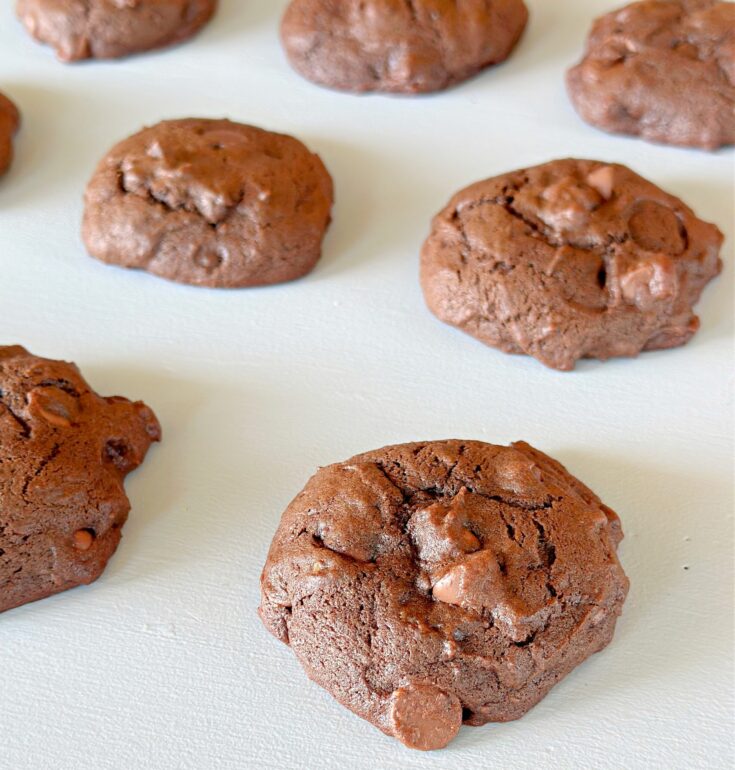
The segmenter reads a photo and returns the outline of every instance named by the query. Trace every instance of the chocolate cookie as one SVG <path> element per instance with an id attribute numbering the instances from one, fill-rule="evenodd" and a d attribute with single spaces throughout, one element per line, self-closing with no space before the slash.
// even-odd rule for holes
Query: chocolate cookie
<path id="1" fill-rule="evenodd" d="M 10 167 L 13 156 L 13 147 L 12 140 L 20 125 L 20 115 L 16 106 L 0 91 L 0 176 Z"/>
<path id="2" fill-rule="evenodd" d="M 224 120 L 187 119 L 163 122 L 144 130 L 115 146 L 100 163 L 86 190 L 83 237 L 90 254 L 105 262 L 145 270 L 171 280 L 209 287 L 243 287 L 288 281 L 306 275 L 318 261 L 333 202 L 332 180 L 320 159 L 295 138 Z"/>
<path id="3" fill-rule="evenodd" d="M 651 141 L 712 150 L 735 141 L 735 3 L 712 0 L 643 0 L 603 16 L 593 24 L 583 60 L 567 74 L 567 83 L 571 98 L 580 115 L 588 122 L 606 131 L 637 135 Z"/>
<path id="4" fill-rule="evenodd" d="M 17 0 L 17 15 L 34 38 L 53 47 L 59 59 L 66 62 L 91 58 L 106 59 L 117 58 L 178 43 L 191 37 L 210 20 L 217 7 L 217 0 Z"/>
<path id="5" fill-rule="evenodd" d="M 37 358 L 18 346 L 0 346 L 0 612 L 97 580 L 116 549 L 130 508 L 123 484 L 126 475 L 142 463 L 151 443 L 160 439 L 160 427 L 149 407 L 120 397 L 102 398 L 92 391 L 73 364 Z"/>
<path id="6" fill-rule="evenodd" d="M 687 206 L 622 165 L 569 158 L 495 177 L 464 189 L 436 216 L 421 255 L 421 281 L 428 307 L 438 318 L 505 352 L 530 354 L 549 367 L 570 371 L 582 357 L 603 359 L 684 345 L 698 329 L 699 319 L 691 312 L 705 285 L 719 273 L 722 235 L 716 227 L 697 218 Z"/>
<path id="7" fill-rule="evenodd" d="M 507 59 L 527 24 L 528 13 L 523 0 L 466 0 L 460 3 L 443 0 L 343 0 L 293 0 L 285 13 L 281 30 L 284 47 L 293 67 L 307 79 L 330 88 L 355 92 L 376 91 L 400 93 L 416 93 L 437 91 L 466 80 L 483 69 Z"/>
<path id="8" fill-rule="evenodd" d="M 557 462 L 523 442 L 504 447 L 472 441 L 439 441 L 387 447 L 320 470 L 284 512 L 262 575 L 260 616 L 270 632 L 291 647 L 309 676 L 345 706 L 410 747 L 424 750 L 442 748 L 454 738 L 462 723 L 473 725 L 519 718 L 543 698 L 560 679 L 610 641 L 629 586 L 615 553 L 622 534 L 618 517 Z"/>

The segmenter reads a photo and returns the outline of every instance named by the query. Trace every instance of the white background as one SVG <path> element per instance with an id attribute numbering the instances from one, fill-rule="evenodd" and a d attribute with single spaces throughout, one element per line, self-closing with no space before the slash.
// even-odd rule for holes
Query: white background
<path id="1" fill-rule="evenodd" d="M 730 768 L 733 754 L 733 568 L 733 150 L 704 154 L 608 136 L 580 122 L 563 92 L 563 70 L 578 57 L 591 18 L 618 5 L 610 0 L 532 0 L 530 29 L 511 61 L 450 92 L 430 98 L 355 97 L 319 89 L 290 72 L 275 34 L 285 0 L 224 0 L 216 19 L 198 38 L 176 49 L 116 62 L 64 66 L 26 36 L 6 1 L 0 10 L 0 86 L 19 103 L 25 119 L 12 172 L 0 182 L 0 318 L 2 343 L 21 343 L 39 355 L 76 361 L 96 390 L 146 400 L 164 424 L 164 441 L 127 483 L 133 507 L 119 551 L 98 583 L 0 615 L 0 766 L 4 770 L 182 768 L 646 768 Z M 464 729 L 448 750 L 430 755 L 411 752 L 339 706 L 305 677 L 289 650 L 266 634 L 257 617 L 259 573 L 281 512 L 317 467 L 388 443 L 445 437 L 529 441 L 563 461 L 620 514 L 626 534 L 620 555 L 633 586 L 613 644 L 573 673 L 527 716 L 515 723 Z M 417 280 L 417 255 L 432 216 L 457 189 L 479 178 L 568 155 L 623 162 L 683 199 L 726 232 L 725 270 L 699 303 L 703 329 L 687 347 L 628 360 L 583 363 L 572 374 L 549 371 L 531 359 L 503 355 L 436 321 L 425 309 Z M 320 153 L 336 180 L 337 204 L 323 259 L 311 276 L 291 284 L 256 290 L 214 291 L 178 286 L 144 274 L 104 266 L 86 256 L 79 237 L 82 190 L 99 157 L 117 140 L 164 117 L 223 116 L 295 134 Z"/>

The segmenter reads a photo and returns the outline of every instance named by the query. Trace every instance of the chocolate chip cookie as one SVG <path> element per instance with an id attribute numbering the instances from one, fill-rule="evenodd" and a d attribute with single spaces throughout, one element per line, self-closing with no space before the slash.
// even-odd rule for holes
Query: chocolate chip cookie
<path id="1" fill-rule="evenodd" d="M 735 142 L 735 3 L 712 0 L 643 0 L 601 17 L 593 25 L 582 61 L 568 72 L 567 83 L 572 102 L 584 120 L 606 131 L 635 135 L 651 141 L 711 150 Z"/>
<path id="2" fill-rule="evenodd" d="M 6 172 L 12 162 L 13 154 L 13 138 L 19 127 L 20 123 L 20 113 L 13 103 L 0 91 L 0 175 Z"/>
<path id="3" fill-rule="evenodd" d="M 123 484 L 126 475 L 142 463 L 152 442 L 160 440 L 160 427 L 152 411 L 141 402 L 133 403 L 121 397 L 100 398 L 87 384 L 74 364 L 35 357 L 19 346 L 0 346 L 0 612 L 97 580 L 117 547 L 130 508 Z"/>
<path id="4" fill-rule="evenodd" d="M 466 0 L 460 3 L 443 0 L 343 0 L 293 0 L 285 13 L 282 24 L 282 41 L 293 67 L 306 78 L 318 84 L 340 90 L 357 92 L 378 91 L 408 94 L 437 91 L 466 80 L 480 71 L 507 58 L 517 43 L 527 23 L 528 12 L 522 0 Z"/>
<path id="5" fill-rule="evenodd" d="M 17 0 L 17 15 L 34 38 L 53 47 L 59 59 L 66 62 L 92 58 L 111 59 L 179 43 L 191 37 L 210 20 L 217 7 L 217 0 Z"/>
<path id="6" fill-rule="evenodd" d="M 333 198 L 332 180 L 320 159 L 295 138 L 224 120 L 188 119 L 163 122 L 145 129 L 115 146 L 100 163 L 86 190 L 83 235 L 89 253 L 106 263 L 141 269 L 174 281 L 208 287 L 245 287 L 293 280 L 311 271 L 321 255 L 321 245 L 330 221 Z"/>
<path id="7" fill-rule="evenodd" d="M 619 517 L 557 462 L 523 442 L 504 447 L 473 441 L 450 440 L 386 447 L 325 468 L 316 473 L 284 513 L 262 573 L 260 615 L 269 632 L 290 646 L 309 676 L 345 706 L 410 747 L 424 750 L 442 748 L 454 738 L 462 723 L 476 725 L 519 718 L 543 698 L 556 683 L 588 657 L 609 644 L 629 586 L 615 553 L 622 536 Z"/>
<path id="8" fill-rule="evenodd" d="M 460 191 L 436 217 L 421 255 L 421 282 L 428 307 L 440 319 L 505 352 L 528 354 L 556 370 L 573 370 L 577 359 L 636 355 L 643 350 L 657 350 L 686 344 L 700 326 L 692 310 L 706 284 L 721 271 L 719 252 L 723 237 L 718 228 L 697 218 L 684 203 L 623 166 L 595 161 L 567 159 L 509 173 L 478 183 Z"/>

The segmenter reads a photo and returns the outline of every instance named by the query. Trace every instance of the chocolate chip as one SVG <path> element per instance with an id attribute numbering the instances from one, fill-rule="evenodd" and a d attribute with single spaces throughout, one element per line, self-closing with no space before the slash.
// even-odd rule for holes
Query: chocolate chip
<path id="1" fill-rule="evenodd" d="M 73 543 L 75 548 L 82 551 L 86 551 L 90 549 L 96 538 L 96 534 L 94 530 L 95 529 L 87 528 L 76 530 L 73 535 Z"/>

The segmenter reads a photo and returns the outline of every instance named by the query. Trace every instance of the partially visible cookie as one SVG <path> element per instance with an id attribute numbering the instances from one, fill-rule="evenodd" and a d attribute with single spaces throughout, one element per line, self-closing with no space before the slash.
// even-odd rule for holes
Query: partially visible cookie
<path id="1" fill-rule="evenodd" d="M 74 364 L 35 357 L 19 346 L 0 346 L 0 612 L 97 580 L 117 547 L 130 507 L 123 485 L 125 476 L 141 464 L 152 442 L 160 440 L 160 427 L 152 411 L 141 402 L 133 403 L 121 397 L 100 398 L 87 384 Z"/>
<path id="2" fill-rule="evenodd" d="M 66 62 L 91 58 L 104 59 L 117 58 L 178 43 L 191 37 L 210 20 L 217 7 L 217 0 L 17 0 L 17 15 L 34 38 L 53 47 L 59 59 Z"/>
<path id="3" fill-rule="evenodd" d="M 82 235 L 90 254 L 107 263 L 141 269 L 171 280 L 201 286 L 233 288 L 269 284 L 295 279 L 309 272 L 320 258 L 322 241 L 330 221 L 333 196 L 332 180 L 320 159 L 295 138 L 224 120 L 186 119 L 163 122 L 145 129 L 115 146 L 100 163 L 87 188 Z"/>
<path id="4" fill-rule="evenodd" d="M 460 3 L 443 0 L 343 0 L 292 0 L 283 18 L 281 33 L 286 52 L 294 68 L 309 80 L 331 88 L 355 92 L 378 91 L 409 94 L 437 91 L 466 80 L 483 69 L 507 59 L 527 24 L 528 12 L 523 0 L 466 0 Z"/>
<path id="5" fill-rule="evenodd" d="M 7 170 L 12 162 L 13 154 L 13 138 L 20 125 L 20 114 L 16 106 L 0 91 L 0 176 Z"/>
<path id="6" fill-rule="evenodd" d="M 389 446 L 319 470 L 284 512 L 262 573 L 260 615 L 269 632 L 291 647 L 308 676 L 352 711 L 413 749 L 440 749 L 454 739 L 462 723 L 474 726 L 519 718 L 543 698 L 571 670 L 610 643 L 629 585 L 615 552 L 623 534 L 616 514 L 557 462 L 523 442 L 504 447 L 473 441 L 452 440 Z"/>
<path id="7" fill-rule="evenodd" d="M 643 0 L 603 16 L 593 24 L 582 61 L 568 72 L 567 83 L 570 96 L 577 110 L 586 121 L 606 131 L 637 135 L 649 141 L 713 150 L 735 142 L 735 3 L 712 0 Z"/>
<path id="8" fill-rule="evenodd" d="M 719 252 L 723 237 L 718 228 L 699 219 L 683 202 L 621 165 L 569 158 L 509 173 L 473 185 L 457 193 L 435 219 L 421 255 L 421 282 L 428 307 L 438 318 L 507 353 L 525 353 L 556 369 L 569 370 L 583 357 L 603 359 L 684 345 L 699 328 L 699 320 L 692 310 L 706 284 L 721 271 Z"/>

